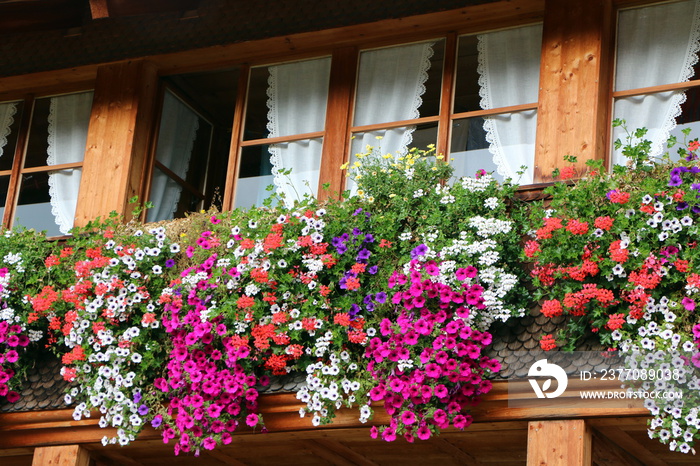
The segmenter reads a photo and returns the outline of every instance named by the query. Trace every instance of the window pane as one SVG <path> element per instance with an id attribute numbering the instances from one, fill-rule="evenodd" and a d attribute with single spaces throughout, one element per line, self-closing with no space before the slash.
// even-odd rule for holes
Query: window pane
<path id="1" fill-rule="evenodd" d="M 247 140 L 281 136 L 287 136 L 324 130 L 331 58 L 324 58 L 251 69 L 244 138 Z"/>
<path id="2" fill-rule="evenodd" d="M 11 170 L 13 162 L 17 140 L 19 133 L 24 102 L 23 101 L 13 102 L 0 103 L 0 170 Z"/>
<path id="3" fill-rule="evenodd" d="M 534 155 L 536 124 L 536 110 L 513 113 L 503 114 L 482 118 L 462 119 L 453 121 L 450 159 L 455 169 L 455 176 L 474 176 L 477 170 L 495 171 L 494 177 L 500 180 L 509 177 L 519 184 L 531 184 L 533 179 Z M 523 166 L 527 168 L 524 174 L 518 175 Z"/>
<path id="4" fill-rule="evenodd" d="M 15 224 L 20 225 L 40 231 L 46 230 L 48 236 L 58 236 L 67 233 L 72 226 L 78 192 L 74 192 L 69 188 L 74 184 L 71 179 L 77 176 L 79 186 L 79 170 L 67 170 L 52 173 L 53 177 L 50 179 L 49 172 L 30 173 L 22 176 L 18 203 L 15 213 Z M 66 225 L 66 216 L 70 223 Z M 57 177 L 66 178 L 62 180 Z"/>
<path id="5" fill-rule="evenodd" d="M 619 15 L 616 76 L 614 89 L 618 91 L 686 81 L 694 75 L 692 65 L 696 62 L 697 49 L 693 44 L 698 42 L 698 31 L 693 30 L 694 22 L 697 15 L 695 1 L 683 1 L 621 11 Z"/>
<path id="6" fill-rule="evenodd" d="M 147 221 L 152 222 L 183 217 L 188 212 L 196 211 L 202 208 L 203 195 L 199 192 L 194 192 L 190 189 L 191 185 L 186 186 L 180 183 L 171 177 L 159 168 L 155 167 L 150 201 L 156 206 L 149 210 L 147 216 Z M 158 190 L 158 194 L 153 193 Z"/>
<path id="7" fill-rule="evenodd" d="M 437 123 L 427 123 L 425 124 L 408 127 L 374 131 L 365 133 L 357 133 L 353 135 L 351 146 L 351 151 L 350 164 L 353 164 L 358 159 L 356 154 L 369 152 L 381 155 L 391 154 L 396 157 L 405 154 L 408 150 L 397 151 L 396 147 L 411 148 L 416 148 L 427 150 L 430 145 L 435 145 L 437 140 L 437 131 L 438 127 Z M 346 184 L 345 189 L 349 189 L 354 194 L 356 186 L 352 179 L 346 177 Z"/>
<path id="8" fill-rule="evenodd" d="M 667 150 L 666 143 L 669 136 L 674 135 L 681 143 L 686 137 L 681 130 L 687 128 L 692 130 L 687 140 L 700 137 L 700 88 L 691 88 L 685 91 L 673 91 L 650 94 L 617 99 L 614 106 L 614 118 L 621 118 L 626 120 L 627 129 L 631 132 L 638 128 L 643 127 L 648 128 L 645 138 L 652 142 L 650 155 L 654 157 L 660 156 Z M 612 141 L 619 139 L 624 142 L 627 136 L 623 127 L 613 127 Z M 627 160 L 622 154 L 621 150 L 613 150 L 612 164 L 624 165 Z M 669 118 L 661 109 L 675 109 L 681 114 L 677 118 Z M 675 149 L 671 149 L 670 156 L 678 158 Z M 670 123 L 677 123 L 676 127 Z"/>
<path id="9" fill-rule="evenodd" d="M 165 80 L 168 84 L 164 97 L 155 159 L 173 173 L 169 175 L 160 169 L 154 169 L 149 200 L 155 204 L 155 209 L 150 210 L 147 217 L 149 221 L 163 220 L 181 216 L 190 211 L 215 205 L 219 205 L 226 179 L 239 73 L 238 67 L 224 70 L 169 76 Z M 186 181 L 187 185 L 173 181 L 172 175 Z M 193 190 L 200 194 L 195 195 Z"/>
<path id="10" fill-rule="evenodd" d="M 235 207 L 250 207 L 254 205 L 259 206 L 273 192 L 266 189 L 269 185 L 274 185 L 273 191 L 283 196 L 287 205 L 292 206 L 295 200 L 300 200 L 307 194 L 316 196 L 318 188 L 322 143 L 321 138 L 269 145 L 243 147 L 239 170 L 239 175 L 236 186 Z"/>
<path id="11" fill-rule="evenodd" d="M 72 94 L 40 99 L 35 100 L 34 109 L 25 159 L 24 167 L 33 167 L 76 162 L 81 162 L 84 156 L 93 95 L 92 91 L 87 93 Z"/>
<path id="12" fill-rule="evenodd" d="M 212 132 L 212 125 L 170 91 L 165 91 L 156 151 L 156 160 L 163 168 L 156 165 L 153 175 L 149 200 L 156 206 L 148 212 L 148 221 L 167 220 L 199 207 L 197 203 L 203 199 L 207 173 Z M 181 196 L 187 191 L 185 186 L 186 182 L 192 195 L 195 190 L 199 195 L 193 207 L 188 207 L 193 201 L 180 200 Z"/>
<path id="13" fill-rule="evenodd" d="M 407 153 L 407 148 L 412 148 L 427 149 L 430 144 L 435 145 L 437 138 L 437 123 L 427 123 L 425 124 L 408 127 L 380 130 L 364 133 L 359 133 L 353 134 L 351 146 L 351 162 L 354 162 L 357 153 L 363 153 L 368 151 L 377 152 L 382 155 L 389 154 L 396 156 Z"/>
<path id="14" fill-rule="evenodd" d="M 454 106 L 455 113 L 510 106 L 538 102 L 539 78 L 542 32 L 542 25 L 528 26 L 472 36 L 464 36 L 459 39 L 458 48 L 457 73 Z"/>
<path id="15" fill-rule="evenodd" d="M 444 41 L 437 41 L 405 45 L 362 52 L 360 60 L 354 120 L 354 126 L 358 126 L 414 119 L 420 117 L 437 115 L 439 108 L 442 66 L 444 55 Z"/>

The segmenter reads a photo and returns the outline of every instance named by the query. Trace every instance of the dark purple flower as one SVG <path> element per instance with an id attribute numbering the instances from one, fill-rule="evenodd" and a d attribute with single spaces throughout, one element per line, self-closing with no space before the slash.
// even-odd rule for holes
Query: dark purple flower
<path id="1" fill-rule="evenodd" d="M 683 183 L 681 177 L 678 175 L 672 175 L 669 181 L 668 186 L 672 187 L 676 187 L 682 185 Z"/>
<path id="2" fill-rule="evenodd" d="M 151 422 L 152 427 L 154 428 L 158 428 L 162 423 L 162 419 L 161 415 L 156 415 Z"/>
<path id="3" fill-rule="evenodd" d="M 173 259 L 168 259 L 167 261 L 166 259 L 165 265 L 167 268 L 171 268 L 174 267 L 175 263 L 175 260 Z"/>
<path id="4" fill-rule="evenodd" d="M 386 302 L 387 296 L 385 292 L 381 291 L 374 296 L 374 300 L 378 303 L 382 304 Z"/>
<path id="5" fill-rule="evenodd" d="M 684 210 L 689 207 L 689 204 L 686 202 L 679 202 L 676 207 L 676 211 L 677 209 L 679 211 Z"/>
<path id="6" fill-rule="evenodd" d="M 369 233 L 365 235 L 364 241 L 370 243 L 374 242 L 374 238 L 372 234 Z"/>
<path id="7" fill-rule="evenodd" d="M 428 250 L 427 246 L 424 244 L 420 244 L 420 245 L 413 249 L 410 254 L 412 259 L 416 259 L 418 257 L 425 255 Z"/>
<path id="8" fill-rule="evenodd" d="M 367 270 L 369 274 L 374 275 L 378 272 L 378 266 L 374 265 L 376 266 L 372 266 Z"/>
<path id="9" fill-rule="evenodd" d="M 364 261 L 368 260 L 371 255 L 371 252 L 368 250 L 363 248 L 363 249 L 358 252 L 357 259 L 359 261 Z"/>
<path id="10" fill-rule="evenodd" d="M 147 414 L 148 414 L 149 410 L 148 406 L 144 404 L 141 404 L 138 408 L 138 413 L 139 415 L 144 416 Z"/>
<path id="11" fill-rule="evenodd" d="M 362 208 L 358 208 L 357 211 L 356 209 L 352 215 L 355 216 L 359 215 L 362 211 L 363 210 Z"/>

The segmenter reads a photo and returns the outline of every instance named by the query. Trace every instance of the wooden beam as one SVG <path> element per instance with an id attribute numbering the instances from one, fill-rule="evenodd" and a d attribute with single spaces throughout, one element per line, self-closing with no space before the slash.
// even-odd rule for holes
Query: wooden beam
<path id="1" fill-rule="evenodd" d="M 449 454 L 453 458 L 460 464 L 468 466 L 483 466 L 483 463 L 479 462 L 478 460 L 468 453 L 459 448 L 443 438 L 442 436 L 434 440 L 437 448 L 444 452 Z"/>
<path id="2" fill-rule="evenodd" d="M 377 466 L 377 464 L 369 459 L 344 445 L 340 442 L 328 439 L 322 439 L 317 439 L 306 441 L 315 455 L 327 460 L 335 465 L 362 466 Z"/>
<path id="3" fill-rule="evenodd" d="M 447 156 L 451 147 L 451 140 L 452 120 L 449 118 L 453 111 L 455 79 L 457 55 L 457 45 L 458 39 L 456 34 L 449 34 L 446 40 L 445 47 L 444 64 L 442 78 L 439 117 L 437 142 L 436 147 L 436 154 Z"/>
<path id="4" fill-rule="evenodd" d="M 600 435 L 608 440 L 612 443 L 620 448 L 639 462 L 648 466 L 669 466 L 666 462 L 658 458 L 649 450 L 634 439 L 621 429 L 617 427 L 600 427 L 595 429 Z"/>
<path id="5" fill-rule="evenodd" d="M 87 144 L 80 190 L 76 212 L 76 225 L 83 225 L 98 216 L 104 216 L 113 211 L 128 216 L 127 206 L 129 197 L 141 194 L 142 180 L 145 161 L 151 145 L 153 123 L 158 80 L 155 65 L 141 60 L 103 66 L 99 68 L 95 88 L 95 93 L 87 139 Z"/>
<path id="6" fill-rule="evenodd" d="M 93 20 L 97 19 L 108 18 L 109 14 L 108 4 L 107 0 L 89 0 L 91 15 Z"/>
<path id="7" fill-rule="evenodd" d="M 591 431 L 586 424 L 586 420 L 578 419 L 576 420 L 539 421 L 531 421 L 528 426 L 527 466 L 589 466 L 591 462 Z"/>
<path id="8" fill-rule="evenodd" d="M 84 448 L 78 445 L 66 445 L 62 446 L 39 447 L 35 449 L 32 465 L 35 466 L 89 466 L 90 458 L 89 452 Z"/>
<path id="9" fill-rule="evenodd" d="M 644 464 L 635 459 L 617 445 L 593 429 L 592 434 L 592 463 L 597 466 L 644 466 Z"/>
<path id="10" fill-rule="evenodd" d="M 220 69 L 237 64 L 269 64 L 277 60 L 284 61 L 328 54 L 334 49 L 351 46 L 361 48 L 432 39 L 449 31 L 460 34 L 481 32 L 485 30 L 509 27 L 541 21 L 544 10 L 544 0 L 512 0 L 485 3 L 452 10 L 317 31 L 276 37 L 268 39 L 241 42 L 151 56 L 149 60 L 156 64 L 161 75 Z M 0 77 L 0 100 L 9 100 L 19 92 L 24 93 L 40 88 L 65 86 L 69 83 L 94 79 L 98 65 L 86 65 L 61 70 L 45 71 L 19 76 Z"/>
<path id="11" fill-rule="evenodd" d="M 352 114 L 358 64 L 358 50 L 354 47 L 347 47 L 333 51 L 332 62 L 330 76 L 330 87 L 334 91 L 329 93 L 327 105 L 325 127 L 325 135 L 323 143 L 318 193 L 320 199 L 340 194 L 344 188 L 344 174 L 339 167 L 345 162 L 349 144 L 349 134 L 347 129 L 350 125 Z M 323 183 L 330 183 L 328 192 L 322 189 Z"/>
<path id="12" fill-rule="evenodd" d="M 551 181 L 551 173 L 557 167 L 564 166 L 563 155 L 573 155 L 579 157 L 580 169 L 585 169 L 584 161 L 588 159 L 605 159 L 609 129 L 611 63 L 613 55 L 613 41 L 614 13 L 611 0 L 546 0 L 540 78 L 540 84 L 535 163 L 535 183 Z"/>

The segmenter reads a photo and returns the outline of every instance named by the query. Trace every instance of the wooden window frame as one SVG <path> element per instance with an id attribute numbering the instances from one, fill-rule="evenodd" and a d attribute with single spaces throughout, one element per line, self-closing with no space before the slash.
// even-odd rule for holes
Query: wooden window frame
<path id="1" fill-rule="evenodd" d="M 12 156 L 12 167 L 8 170 L 0 170 L 0 177 L 9 176 L 8 192 L 5 201 L 2 219 L 2 228 L 14 228 L 23 175 L 37 173 L 48 173 L 77 168 L 82 169 L 85 161 L 75 162 L 52 165 L 39 165 L 31 167 L 26 167 L 26 158 L 31 129 L 35 114 L 35 105 L 37 100 L 94 91 L 92 88 L 83 84 L 73 87 L 68 91 L 61 92 L 57 91 L 43 94 L 26 94 L 23 99 L 15 99 L 5 100 L 0 103 L 22 103 L 22 111 L 18 128 L 17 138 Z M 58 235 L 54 237 L 61 237 L 65 235 Z M 76 204 L 81 200 L 77 199 Z"/>
<path id="2" fill-rule="evenodd" d="M 615 74 L 617 70 L 617 33 L 619 25 L 619 16 L 622 11 L 632 9 L 656 6 L 682 0 L 617 0 L 614 12 L 615 22 L 615 36 L 612 42 L 614 49 L 611 67 L 609 87 L 610 91 L 609 126 L 611 126 L 614 116 L 614 107 L 617 100 L 632 97 L 644 95 L 649 95 L 672 91 L 686 91 L 700 86 L 700 77 L 696 77 L 688 81 L 656 85 L 617 91 L 615 89 Z M 612 163 L 612 155 L 613 149 L 612 132 L 610 132 L 605 160 L 609 167 Z"/>
<path id="3" fill-rule="evenodd" d="M 324 130 L 314 132 L 285 136 L 244 140 L 243 135 L 249 96 L 250 72 L 252 65 L 242 68 L 234 117 L 227 183 L 225 188 L 223 208 L 231 210 L 235 204 L 236 181 L 238 177 L 242 149 L 246 147 L 321 138 L 323 142 L 317 195 L 321 200 L 330 197 L 339 198 L 345 187 L 345 177 L 339 166 L 351 159 L 350 149 L 352 134 L 432 123 L 437 124 L 436 153 L 446 155 L 450 154 L 451 136 L 451 126 L 455 120 L 506 114 L 539 109 L 537 102 L 463 112 L 454 112 L 453 106 L 457 75 L 457 44 L 460 37 L 490 32 L 486 31 L 448 32 L 426 36 L 419 39 L 403 37 L 392 41 L 385 40 L 377 43 L 368 43 L 336 48 L 331 52 L 331 70 Z M 362 51 L 422 42 L 444 40 L 445 46 L 445 56 L 441 72 L 439 114 L 414 119 L 355 126 L 353 121 L 360 55 Z M 284 63 L 326 57 L 327 52 L 316 55 L 301 54 Z M 530 21 L 509 26 L 515 28 L 540 23 Z M 253 67 L 270 66 L 281 62 L 256 63 Z"/>
<path id="4" fill-rule="evenodd" d="M 167 83 L 161 83 L 158 93 L 158 105 L 159 111 L 154 114 L 152 144 L 150 148 L 146 164 L 147 168 L 144 172 L 143 187 L 143 199 L 146 200 L 150 199 L 154 173 L 156 169 L 160 170 L 169 178 L 175 182 L 194 197 L 198 198 L 198 209 L 205 208 L 204 203 L 208 194 L 206 191 L 206 179 L 202 181 L 204 188 L 200 189 L 183 179 L 167 167 L 162 163 L 156 159 L 157 151 L 158 137 L 160 129 L 165 92 L 171 92 L 175 98 L 179 100 L 196 114 L 201 119 L 207 122 L 211 127 L 209 148 L 207 154 L 207 166 L 205 170 L 205 177 L 209 176 L 208 172 L 211 162 L 211 142 L 214 126 L 211 120 L 175 86 Z M 148 210 L 144 209 L 140 218 L 143 221 L 147 220 Z"/>

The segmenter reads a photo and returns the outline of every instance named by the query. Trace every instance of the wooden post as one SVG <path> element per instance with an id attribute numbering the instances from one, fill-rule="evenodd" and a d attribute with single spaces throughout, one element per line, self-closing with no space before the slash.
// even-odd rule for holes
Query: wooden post
<path id="1" fill-rule="evenodd" d="M 59 446 L 37 447 L 34 452 L 32 466 L 88 466 L 90 461 L 90 456 L 87 450 L 78 445 L 66 445 L 64 446 Z"/>
<path id="2" fill-rule="evenodd" d="M 551 173 L 554 168 L 564 166 L 563 155 L 573 155 L 578 157 L 580 170 L 584 168 L 584 162 L 588 159 L 605 159 L 610 124 L 611 90 L 611 72 L 613 53 L 613 42 L 614 12 L 611 0 L 546 0 L 542 51 L 535 163 L 535 183 L 551 181 Z"/>
<path id="3" fill-rule="evenodd" d="M 569 420 L 534 421 L 528 422 L 527 466 L 591 466 L 591 431 L 583 419 Z"/>
<path id="4" fill-rule="evenodd" d="M 349 143 L 348 127 L 352 116 L 352 112 L 358 63 L 358 50 L 354 47 L 347 47 L 333 51 L 330 79 L 330 89 L 326 111 L 325 134 L 323 144 L 318 195 L 319 199 L 325 199 L 332 196 L 336 193 L 341 194 L 344 187 L 345 172 L 340 170 L 340 166 L 348 160 L 347 156 Z M 329 190 L 325 192 L 322 188 L 324 183 L 329 183 Z"/>
<path id="5" fill-rule="evenodd" d="M 127 206 L 129 198 L 142 192 L 144 171 L 151 140 L 158 80 L 156 67 L 147 61 L 141 60 L 107 65 L 98 68 L 93 105 L 87 139 L 87 144 L 76 216 L 76 225 L 83 225 L 98 216 L 103 217 L 114 211 L 128 216 Z"/>

